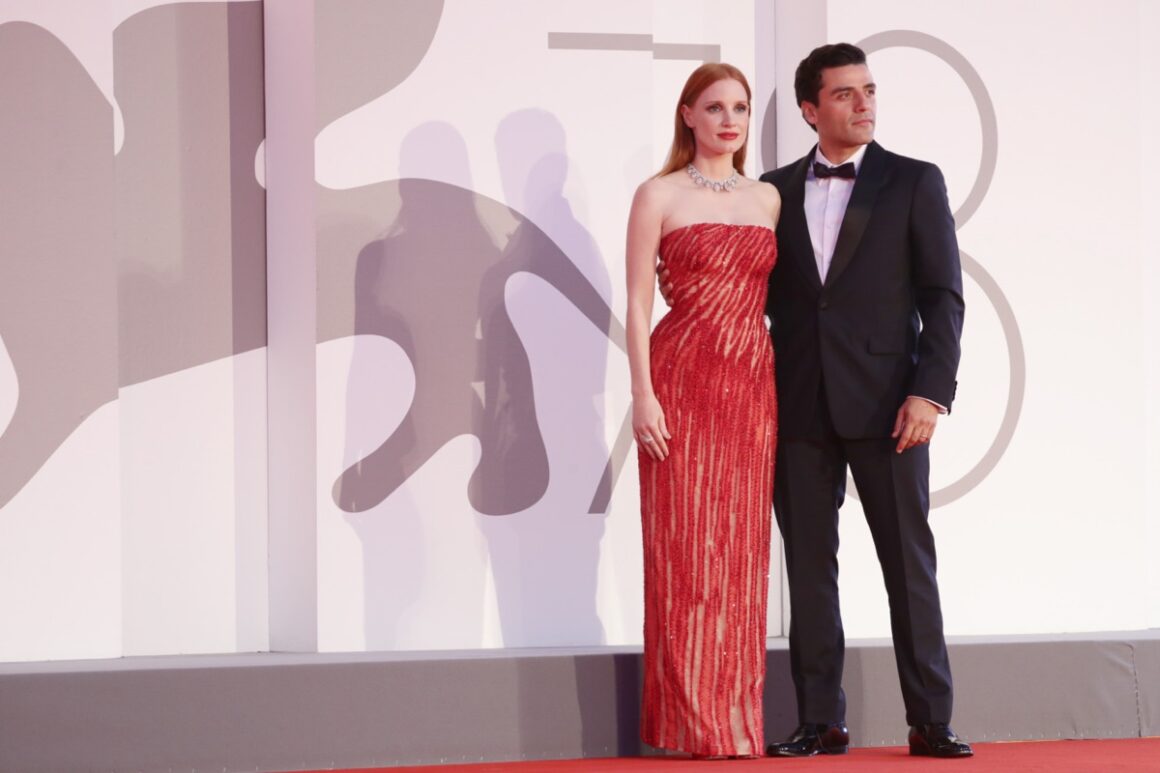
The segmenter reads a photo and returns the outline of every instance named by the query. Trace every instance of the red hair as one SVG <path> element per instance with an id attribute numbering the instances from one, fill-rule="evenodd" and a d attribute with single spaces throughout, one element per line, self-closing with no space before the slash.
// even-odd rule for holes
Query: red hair
<path id="1" fill-rule="evenodd" d="M 693 131 L 685 124 L 681 111 L 682 106 L 692 108 L 704 90 L 720 80 L 733 79 L 741 83 L 751 104 L 752 97 L 751 90 L 746 78 L 738 68 L 724 63 L 706 63 L 697 68 L 688 78 L 679 98 L 675 113 L 673 140 L 663 169 L 655 176 L 659 177 L 685 168 L 694 159 L 696 147 Z M 740 175 L 744 175 L 744 166 L 749 138 L 747 133 L 745 142 L 733 155 L 733 167 Z"/>

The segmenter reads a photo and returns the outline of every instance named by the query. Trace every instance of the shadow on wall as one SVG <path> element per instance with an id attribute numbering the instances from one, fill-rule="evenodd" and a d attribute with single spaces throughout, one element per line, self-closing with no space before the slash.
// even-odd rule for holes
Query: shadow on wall
<path id="1" fill-rule="evenodd" d="M 405 232 L 413 207 L 403 207 L 404 180 L 339 191 L 319 186 L 317 199 L 318 339 L 321 343 L 371 330 L 397 343 L 415 364 L 414 352 L 431 343 L 421 330 L 413 336 L 406 303 L 422 296 L 404 297 L 394 293 L 408 280 L 391 274 L 411 270 L 406 260 L 397 260 L 417 236 Z M 406 492 L 397 492 L 389 519 L 364 511 L 382 501 L 418 468 L 413 460 L 427 427 L 410 410 L 373 461 L 384 480 L 342 490 L 342 481 L 319 479 L 337 503 L 352 513 L 344 519 L 360 541 L 363 554 L 363 608 L 366 649 L 396 650 L 423 588 L 417 580 L 427 575 L 424 514 L 410 501 L 398 501 Z M 345 0 L 341 2 L 318 2 L 315 19 L 317 132 L 344 115 L 380 97 L 405 80 L 421 62 L 434 38 L 444 9 L 442 0 Z M 366 338 L 355 338 L 347 384 L 345 441 L 341 468 L 357 481 L 357 467 L 375 448 L 363 447 L 356 430 L 365 420 L 366 402 L 379 396 L 359 393 L 359 385 L 374 383 L 376 346 Z M 455 627 L 477 632 L 482 624 L 482 601 L 469 598 L 470 592 L 482 593 L 482 588 L 462 589 Z M 461 150 L 451 163 L 466 164 L 466 149 Z M 436 278 L 421 272 L 412 279 L 420 283 Z M 427 369 L 422 383 L 429 382 L 437 373 Z M 444 149 L 455 157 L 454 140 Z M 462 190 L 461 201 L 469 199 L 470 193 Z"/>
<path id="2" fill-rule="evenodd" d="M 181 3 L 150 8 L 127 19 L 113 33 L 114 85 L 126 126 L 122 152 L 112 156 L 112 108 L 73 54 L 57 38 L 35 24 L 11 23 L 0 26 L 0 231 L 4 235 L 0 267 L 0 333 L 9 352 L 20 388 L 15 414 L 0 438 L 0 508 L 13 498 L 88 415 L 117 396 L 116 389 L 265 346 L 265 195 L 253 175 L 253 158 L 264 133 L 261 2 L 222 3 Z"/>
<path id="3" fill-rule="evenodd" d="M 253 177 L 253 158 L 263 134 L 260 2 L 166 4 L 129 17 L 114 33 L 115 90 L 125 118 L 125 147 L 112 157 L 112 109 L 78 61 L 59 40 L 35 24 L 0 25 L 0 232 L 5 233 L 0 273 L 0 330 L 20 387 L 15 413 L 0 437 L 0 507 L 9 502 L 91 411 L 116 398 L 117 389 L 265 345 L 264 192 Z M 318 188 L 318 341 L 366 334 L 386 337 L 403 347 L 415 368 L 416 396 L 402 424 L 379 448 L 346 447 L 345 472 L 333 484 L 333 499 L 347 512 L 359 513 L 385 500 L 447 441 L 466 433 L 480 438 L 481 460 L 465 489 L 478 512 L 516 519 L 484 519 L 481 530 L 492 554 L 505 640 L 573 634 L 554 627 L 568 617 L 589 641 L 600 625 L 595 613 L 597 550 L 604 520 L 582 512 L 592 496 L 590 475 L 606 461 L 601 400 L 609 340 L 623 348 L 624 331 L 607 306 L 608 282 L 599 253 L 562 192 L 568 166 L 564 131 L 554 115 L 525 109 L 503 119 L 495 138 L 508 205 L 461 187 L 420 179 L 419 161 L 468 165 L 463 140 L 447 125 L 420 126 L 404 143 L 404 179 L 344 191 Z M 392 89 L 416 67 L 434 36 L 443 4 L 413 1 L 388 4 L 356 1 L 318 5 L 320 83 L 339 86 L 318 105 L 321 125 Z M 545 417 L 562 441 L 553 481 L 527 353 L 508 308 L 525 305 L 528 283 L 510 281 L 521 273 L 545 280 L 603 334 L 560 341 L 551 361 L 551 400 L 568 408 Z M 389 646 L 394 636 L 383 609 L 371 646 Z M 368 589 L 408 587 L 391 576 L 368 577 Z M 406 41 L 384 59 L 378 30 Z M 558 320 L 541 318 L 531 324 L 553 330 Z M 366 546 L 372 567 L 383 554 Z M 28 89 L 28 73 L 36 73 L 38 88 Z M 358 422 L 357 400 L 347 421 Z"/>
<path id="4" fill-rule="evenodd" d="M 591 471 L 600 469 L 607 457 L 600 406 L 609 336 L 624 338 L 591 274 L 606 288 L 608 280 L 592 238 L 574 218 L 562 191 L 567 169 L 563 130 L 555 118 L 541 111 L 523 111 L 505 119 L 497 138 L 506 189 L 516 198 L 536 203 L 536 214 L 572 243 L 588 268 L 587 276 L 529 216 L 462 187 L 411 177 L 346 191 L 319 190 L 324 212 L 319 246 L 320 340 L 349 336 L 383 336 L 399 344 L 414 368 L 415 394 L 403 420 L 385 442 L 372 450 L 349 441 L 344 451 L 345 471 L 333 485 L 334 501 L 347 512 L 361 513 L 383 502 L 451 440 L 466 433 L 479 438 L 482 459 L 465 487 L 472 507 L 485 515 L 521 515 L 480 524 L 491 556 L 505 641 L 599 639 L 602 631 L 595 609 L 596 571 L 603 518 L 582 512 L 591 495 Z M 566 381 L 554 381 L 553 405 L 567 405 L 564 423 L 552 432 L 569 440 L 557 464 L 549 501 L 549 457 L 537 412 L 529 356 L 508 310 L 521 301 L 509 280 L 521 273 L 535 274 L 553 286 L 603 334 L 559 342 L 568 355 Z M 416 546 L 399 544 L 400 532 L 352 515 L 348 520 L 363 540 L 367 595 L 367 646 L 388 649 L 395 643 L 399 607 L 411 603 L 400 595 L 419 567 Z M 467 179 L 468 161 L 464 139 L 448 124 L 428 123 L 414 129 L 402 143 L 400 168 L 404 173 L 442 164 L 455 179 Z M 348 383 L 348 441 L 359 436 L 360 415 L 367 409 L 358 396 L 370 359 L 357 340 Z M 356 249 L 358 235 L 377 220 L 389 223 L 383 235 Z M 540 319 L 536 327 L 556 328 L 556 320 Z M 422 536 L 419 520 L 403 531 Z"/>
<path id="5" fill-rule="evenodd" d="M 75 56 L 58 39 L 39 26 L 18 22 L 0 25 L 0 283 L 0 334 L 8 351 L 19 389 L 14 412 L 0 439 L 0 508 L 9 502 L 88 415 L 117 396 L 117 294 L 112 222 L 113 214 L 112 109 Z"/>
<path id="6" fill-rule="evenodd" d="M 530 109 L 511 113 L 498 124 L 495 141 L 504 194 L 518 225 L 508 236 L 502 264 L 493 282 L 507 284 L 514 271 L 528 272 L 548 281 L 604 334 L 598 337 L 568 328 L 543 308 L 530 326 L 553 340 L 550 353 L 540 349 L 537 362 L 541 389 L 551 393 L 552 410 L 541 412 L 541 424 L 551 437 L 563 442 L 553 454 L 551 491 L 534 513 L 510 522 L 484 521 L 479 524 L 489 547 L 504 641 L 515 643 L 568 644 L 580 641 L 603 641 L 603 628 L 596 607 L 599 548 L 605 518 L 587 513 L 595 478 L 609 457 L 603 435 L 605 372 L 610 341 L 623 347 L 623 330 L 605 302 L 611 291 L 604 262 L 591 235 L 576 218 L 563 190 L 569 170 L 565 130 L 557 118 L 544 110 Z M 506 366 L 485 347 L 484 394 L 495 416 L 502 419 L 510 375 L 504 373 Z M 537 308 L 523 297 L 533 285 L 519 281 L 497 299 L 506 306 L 482 309 L 496 325 L 505 309 Z"/>
<path id="7" fill-rule="evenodd" d="M 548 489 L 548 459 L 537 417 L 528 356 L 508 313 L 505 291 L 512 276 L 525 271 L 545 279 L 581 311 L 605 335 L 622 342 L 623 335 L 600 291 L 530 217 L 467 188 L 411 177 L 346 191 L 321 190 L 331 221 L 342 222 L 342 213 L 360 213 L 369 224 L 380 218 L 390 221 L 384 236 L 359 248 L 353 273 L 348 265 L 353 234 L 328 228 L 320 236 L 320 324 L 320 341 L 351 335 L 382 335 L 403 346 L 415 369 L 416 397 L 400 428 L 377 449 L 348 449 L 347 469 L 333 487 L 334 501 L 347 512 L 362 512 L 381 503 L 450 440 L 465 433 L 479 436 L 483 457 L 468 486 L 471 505 L 486 515 L 510 515 L 535 505 Z M 554 188 L 554 192 L 540 191 L 539 211 L 576 239 L 592 273 L 608 280 L 591 239 L 572 215 L 561 189 L 567 158 L 561 153 L 545 155 L 529 165 L 521 189 Z M 401 169 L 422 167 L 430 161 L 459 167 L 457 178 L 466 178 L 467 159 L 464 141 L 450 125 L 430 122 L 414 129 L 403 142 Z M 593 396 L 603 394 L 604 351 L 599 362 L 585 362 L 577 406 L 587 421 L 580 434 L 591 438 L 601 431 L 603 417 L 591 407 Z M 344 284 L 354 289 L 344 294 L 337 289 Z M 494 235 L 507 241 L 498 247 Z"/>

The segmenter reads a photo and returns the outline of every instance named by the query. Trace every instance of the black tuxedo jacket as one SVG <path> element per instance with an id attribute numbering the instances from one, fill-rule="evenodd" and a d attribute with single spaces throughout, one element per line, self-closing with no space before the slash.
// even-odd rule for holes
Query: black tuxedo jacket
<path id="1" fill-rule="evenodd" d="M 813 151 L 799 161 L 762 175 L 761 180 L 777 186 L 783 203 L 777 230 L 779 258 L 771 275 L 767 307 L 775 350 L 780 434 L 784 437 L 803 437 L 814 427 L 822 378 L 833 427 L 842 438 L 889 437 L 899 407 L 908 395 L 923 396 L 950 409 L 955 393 L 964 309 L 959 251 L 943 177 L 936 165 L 900 156 L 872 143 L 866 148 L 824 284 L 819 277 L 803 207 L 807 169 L 815 157 Z"/>

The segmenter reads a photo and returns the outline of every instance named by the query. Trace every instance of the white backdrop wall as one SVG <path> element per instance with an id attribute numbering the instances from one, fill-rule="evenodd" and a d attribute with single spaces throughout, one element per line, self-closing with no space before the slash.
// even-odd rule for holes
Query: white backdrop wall
<path id="1" fill-rule="evenodd" d="M 267 645 L 266 579 L 265 300 L 264 192 L 253 171 L 264 128 L 261 55 L 262 11 L 260 2 L 177 3 L 136 0 L 53 2 L 4 0 L 0 5 L 0 300 L 0 661 L 264 649 Z"/>
<path id="2" fill-rule="evenodd" d="M 829 38 L 859 41 L 889 30 L 918 31 L 951 46 L 977 74 L 996 111 L 994 176 L 972 215 L 958 214 L 960 248 L 978 264 L 966 271 L 967 318 L 956 412 L 941 424 L 932 462 L 934 488 L 947 487 L 967 478 L 1003 430 L 1004 414 L 1012 409 L 1011 380 L 1022 372 L 1025 387 L 1011 443 L 997 465 L 969 492 L 933 511 L 932 518 L 940 548 L 940 579 L 949 633 L 1013 633 L 1145 628 L 1160 625 L 1160 603 L 1153 572 L 1157 522 L 1155 447 L 1156 352 L 1154 207 L 1155 193 L 1146 183 L 1157 173 L 1156 156 L 1136 150 L 1154 143 L 1147 98 L 1159 73 L 1150 41 L 1157 31 L 1154 3 L 1128 2 L 1102 4 L 1098 13 L 1083 2 L 965 4 L 904 2 L 834 2 L 828 4 Z M 984 162 L 986 127 L 962 73 L 921 46 L 939 46 L 907 32 L 901 44 L 871 54 L 871 67 L 880 86 L 878 138 L 887 147 L 937 162 L 946 174 L 953 207 L 962 207 Z M 887 632 L 881 583 L 844 581 L 843 606 L 855 636 Z M 843 522 L 842 575 L 850 579 L 875 575 L 868 534 L 852 508 Z M 1012 357 L 1014 325 L 1003 323 L 1002 300 L 1009 304 L 1024 356 Z M 1122 176 L 1108 171 L 1122 155 L 1127 165 Z"/>
<path id="3" fill-rule="evenodd" d="M 313 12 L 316 135 L 314 159 L 317 347 L 286 372 L 314 373 L 316 448 L 288 449 L 316 467 L 312 533 L 297 544 L 318 546 L 300 610 L 321 650 L 466 648 L 639 643 L 641 619 L 636 453 L 622 439 L 629 387 L 623 348 L 623 228 L 633 189 L 664 160 L 675 98 L 688 72 L 707 57 L 730 61 L 752 75 L 756 106 L 750 173 L 805 154 L 812 138 L 791 103 L 793 64 L 824 39 L 867 43 L 879 91 L 879 140 L 891 150 L 937 162 L 946 174 L 966 262 L 967 321 L 958 399 L 934 446 L 935 525 L 948 633 L 977 634 L 1135 629 L 1160 626 L 1160 453 L 1160 326 L 1155 237 L 1160 161 L 1151 136 L 1160 102 L 1159 9 L 1146 0 L 1030 2 L 891 1 L 608 2 L 295 0 Z M 261 3 L 0 1 L 0 102 L 21 107 L 0 115 L 0 484 L 0 660 L 268 649 L 267 549 L 288 549 L 267 539 L 265 308 L 262 80 Z M 848 636 L 887 635 L 885 595 L 856 498 L 848 499 L 842 519 L 842 598 Z M 771 635 L 784 617 L 778 592 L 770 595 Z M 269 262 L 288 259 L 272 241 Z"/>
<path id="4" fill-rule="evenodd" d="M 1147 333 L 1145 356 L 1149 360 L 1143 432 L 1147 439 L 1146 469 L 1148 492 L 1146 503 L 1147 533 L 1145 539 L 1147 556 L 1160 555 L 1160 475 L 1155 471 L 1160 470 L 1160 313 L 1155 299 L 1160 298 L 1160 247 L 1153 236 L 1156 213 L 1160 213 L 1160 188 L 1155 183 L 1157 173 L 1160 169 L 1160 153 L 1150 128 L 1160 122 L 1160 50 L 1153 44 L 1155 31 L 1160 29 L 1160 4 L 1141 2 L 1137 41 L 1140 53 L 1141 90 L 1139 130 L 1140 190 L 1140 209 L 1144 226 L 1139 233 L 1139 253 L 1142 270 L 1139 295 L 1145 312 L 1143 326 Z M 1151 559 L 1148 563 L 1151 581 L 1145 598 L 1150 599 L 1153 611 L 1160 607 L 1160 562 Z M 1160 626 L 1160 612 L 1154 612 L 1148 624 L 1153 627 Z"/>

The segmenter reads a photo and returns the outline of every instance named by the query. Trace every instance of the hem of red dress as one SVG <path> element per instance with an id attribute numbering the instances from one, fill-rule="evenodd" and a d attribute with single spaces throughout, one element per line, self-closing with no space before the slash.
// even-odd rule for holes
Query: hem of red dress
<path id="1" fill-rule="evenodd" d="M 755 759 L 763 757 L 763 743 L 755 744 L 756 751 L 748 753 L 740 753 L 735 750 L 727 750 L 719 748 L 692 748 L 675 744 L 664 744 L 659 739 L 651 738 L 642 735 L 642 741 L 652 747 L 663 751 L 689 754 L 695 757 L 724 757 L 748 759 Z"/>

